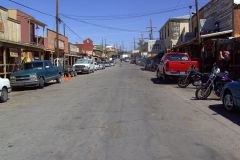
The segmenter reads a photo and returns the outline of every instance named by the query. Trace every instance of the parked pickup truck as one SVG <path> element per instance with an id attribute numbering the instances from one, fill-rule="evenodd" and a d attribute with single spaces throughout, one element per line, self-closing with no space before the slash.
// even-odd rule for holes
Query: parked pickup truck
<path id="1" fill-rule="evenodd" d="M 12 92 L 11 91 L 11 88 L 9 80 L 7 79 L 0 78 L 0 95 L 1 93 L 0 98 L 0 102 L 3 103 L 1 102 L 6 102 L 8 99 L 8 93 Z"/>
<path id="2" fill-rule="evenodd" d="M 198 61 L 192 61 L 189 55 L 190 54 L 185 53 L 172 52 L 168 53 L 165 53 L 165 54 L 162 58 L 159 65 L 158 64 L 157 75 L 158 78 L 162 78 L 165 80 L 169 78 L 170 77 L 175 77 L 182 76 L 186 75 L 187 72 L 190 67 L 190 66 L 194 65 L 197 70 L 199 69 L 199 65 Z"/>
<path id="3" fill-rule="evenodd" d="M 88 74 L 95 71 L 95 69 L 94 62 L 90 59 L 78 59 L 74 65 L 73 66 L 74 70 L 78 73 L 86 73 Z"/>
<path id="4" fill-rule="evenodd" d="M 55 59 L 54 60 L 54 66 L 56 66 L 64 68 L 64 73 L 65 75 L 69 75 L 70 73 L 71 77 L 73 77 L 77 76 L 77 72 L 76 72 L 74 67 L 70 65 L 69 59 L 67 58 L 57 58 Z"/>
<path id="5" fill-rule="evenodd" d="M 36 86 L 40 88 L 42 88 L 45 86 L 45 82 L 46 83 L 56 79 L 57 83 L 61 83 L 62 79 L 63 69 L 62 67 L 55 67 L 51 62 L 51 61 L 46 60 L 44 61 L 36 61 L 24 64 L 22 70 L 15 72 L 10 75 L 10 81 L 12 88 L 19 87 Z"/>

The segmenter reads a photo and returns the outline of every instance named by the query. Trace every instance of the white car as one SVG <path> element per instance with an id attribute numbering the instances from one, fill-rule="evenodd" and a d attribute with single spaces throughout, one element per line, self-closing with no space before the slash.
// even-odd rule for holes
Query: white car
<path id="1" fill-rule="evenodd" d="M 8 99 L 8 93 L 12 92 L 11 91 L 10 81 L 7 79 L 0 78 L 0 91 L 1 93 L 0 98 L 0 102 L 6 102 Z"/>
<path id="2" fill-rule="evenodd" d="M 78 59 L 74 65 L 73 64 L 73 69 L 78 73 L 88 73 L 88 74 L 92 72 L 94 72 L 95 68 L 94 66 L 94 62 L 90 59 Z"/>
<path id="3" fill-rule="evenodd" d="M 98 62 L 94 62 L 94 64 L 95 70 L 99 70 L 100 68 L 100 66 L 96 63 Z"/>

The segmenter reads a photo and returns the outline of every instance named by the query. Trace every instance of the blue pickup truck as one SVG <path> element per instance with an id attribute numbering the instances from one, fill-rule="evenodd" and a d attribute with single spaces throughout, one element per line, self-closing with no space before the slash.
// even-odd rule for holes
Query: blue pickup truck
<path id="1" fill-rule="evenodd" d="M 62 83 L 63 69 L 62 67 L 57 67 L 53 66 L 52 62 L 47 60 L 43 60 L 45 61 L 37 61 L 26 63 L 23 66 L 22 70 L 15 72 L 10 75 L 10 81 L 12 88 L 21 87 L 37 87 L 42 88 L 46 85 L 44 84 L 47 83 L 53 80 L 56 80 L 57 83 Z"/>

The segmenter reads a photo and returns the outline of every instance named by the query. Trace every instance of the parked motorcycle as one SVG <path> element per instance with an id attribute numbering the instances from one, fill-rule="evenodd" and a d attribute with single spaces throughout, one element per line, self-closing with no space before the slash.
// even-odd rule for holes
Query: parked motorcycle
<path id="1" fill-rule="evenodd" d="M 196 90 L 195 95 L 198 100 L 202 100 L 207 99 L 210 95 L 213 90 L 217 96 L 220 97 L 222 91 L 225 84 L 233 81 L 229 78 L 229 74 L 226 72 L 221 72 L 219 68 L 215 65 L 214 66 L 212 72 L 209 77 L 208 81 L 204 84 L 203 84 Z"/>
<path id="2" fill-rule="evenodd" d="M 209 74 L 205 74 L 201 73 L 196 70 L 195 66 L 192 65 L 187 72 L 187 75 L 183 76 L 178 79 L 178 86 L 181 88 L 185 88 L 191 84 L 194 86 L 199 86 L 208 78 Z"/>

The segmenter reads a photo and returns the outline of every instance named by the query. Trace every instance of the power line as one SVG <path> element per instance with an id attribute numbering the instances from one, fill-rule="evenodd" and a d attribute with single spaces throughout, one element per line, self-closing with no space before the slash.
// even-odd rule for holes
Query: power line
<path id="1" fill-rule="evenodd" d="M 25 5 L 21 3 L 17 2 L 13 0 L 8 0 L 11 2 L 21 6 L 29 9 L 37 12 L 45 15 L 50 16 L 55 18 L 55 16 L 51 14 L 38 10 L 31 7 Z"/>
<path id="2" fill-rule="evenodd" d="M 177 8 L 180 4 L 182 1 L 183 0 L 178 0 L 178 2 L 176 4 L 175 8 Z"/>
<path id="3" fill-rule="evenodd" d="M 84 39 L 80 36 L 79 35 L 79 34 L 75 32 L 72 28 L 63 21 L 61 19 L 61 21 L 72 33 L 80 39 Z"/>
<path id="4" fill-rule="evenodd" d="M 134 32 L 142 32 L 140 31 L 126 29 L 118 28 L 107 26 L 97 24 L 88 22 L 87 21 L 77 20 L 77 19 L 66 16 L 63 17 L 65 17 L 76 21 L 80 21 L 79 22 L 91 25 L 102 28 L 110 29 L 115 30 L 121 31 Z M 13 0 L 8 0 L 11 2 L 26 8 L 34 11 L 48 16 L 56 18 L 55 17 L 55 16 L 51 14 L 38 10 L 23 4 L 15 1 Z M 72 28 L 71 30 L 73 31 Z M 60 22 L 60 19 L 59 20 Z"/>
<path id="5" fill-rule="evenodd" d="M 82 20 L 117 20 L 128 19 L 132 19 L 137 18 L 150 16 L 155 15 L 166 13 L 167 13 L 180 10 L 185 9 L 189 7 L 189 5 L 187 6 L 176 8 L 177 7 L 170 9 L 161 11 L 157 11 L 153 12 L 136 14 L 124 15 L 107 16 L 85 16 L 73 15 L 63 14 L 64 13 L 60 14 L 66 16 L 73 18 L 73 17 L 76 18 L 80 18 Z"/>
<path id="6" fill-rule="evenodd" d="M 48 16 L 56 18 L 55 17 L 55 16 L 51 14 L 41 11 L 25 5 L 21 3 L 17 2 L 13 0 L 8 0 L 11 2 L 26 8 L 37 12 Z M 80 39 L 84 39 L 78 35 L 73 29 L 70 29 L 72 28 L 65 23 L 65 22 L 60 19 L 58 20 L 63 23 L 64 23 L 69 30 Z M 25 18 L 27 18 L 27 17 L 19 15 L 17 15 Z"/>
<path id="7" fill-rule="evenodd" d="M 134 30 L 120 28 L 109 26 L 102 25 L 94 23 L 89 22 L 82 20 L 77 19 L 75 18 L 69 17 L 65 15 L 61 14 L 62 16 L 68 19 L 70 19 L 74 21 L 90 25 L 95 26 L 101 28 L 113 30 L 123 31 L 124 32 L 144 32 L 146 31 Z"/>
<path id="8" fill-rule="evenodd" d="M 150 19 L 150 26 L 146 28 L 150 29 L 149 30 L 149 40 L 153 40 L 153 31 L 154 33 L 153 29 L 157 28 L 155 27 L 153 27 L 152 23 L 152 19 Z"/>

